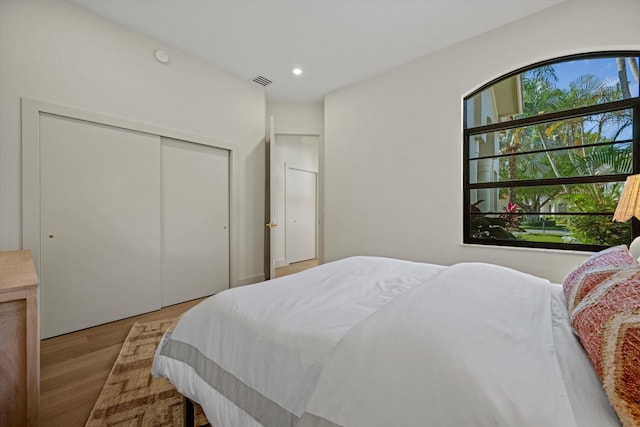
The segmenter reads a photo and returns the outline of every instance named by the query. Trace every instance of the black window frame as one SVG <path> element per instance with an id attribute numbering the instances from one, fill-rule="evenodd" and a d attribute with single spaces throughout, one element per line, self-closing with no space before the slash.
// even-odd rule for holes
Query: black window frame
<path id="1" fill-rule="evenodd" d="M 502 81 L 536 68 L 568 61 L 601 58 L 612 58 L 624 56 L 640 57 L 640 51 L 603 51 L 563 56 L 539 62 L 513 71 L 501 76 L 482 86 L 463 99 L 463 243 L 493 246 L 567 250 L 576 251 L 599 251 L 610 246 L 600 245 L 569 243 L 537 242 L 520 240 L 483 239 L 471 237 L 471 191 L 484 188 L 527 187 L 546 185 L 572 184 L 625 181 L 627 176 L 640 173 L 640 97 L 636 97 L 600 104 L 505 121 L 469 128 L 468 121 L 467 101 L 485 90 Z M 470 184 L 470 162 L 479 158 L 470 159 L 470 145 L 473 137 L 482 134 L 561 120 L 569 119 L 625 109 L 632 110 L 633 121 L 632 138 L 632 173 L 625 174 L 582 176 L 567 178 L 556 178 L 474 183 Z M 631 224 L 631 238 L 629 242 L 640 235 L 640 221 L 633 217 Z M 602 213 L 563 213 L 560 215 L 602 215 Z M 505 212 L 483 212 L 483 215 L 501 215 Z M 547 153 L 555 150 L 540 150 Z M 509 156 L 505 155 L 490 156 L 496 157 Z"/>

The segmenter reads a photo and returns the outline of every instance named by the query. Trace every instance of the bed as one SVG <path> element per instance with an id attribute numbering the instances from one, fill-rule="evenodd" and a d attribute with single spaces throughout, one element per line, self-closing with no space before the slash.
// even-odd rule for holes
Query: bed
<path id="1" fill-rule="evenodd" d="M 173 330 L 166 333 L 156 352 L 151 373 L 169 379 L 183 396 L 200 404 L 214 427 L 282 427 L 487 426 L 604 427 L 629 425 L 607 397 L 599 372 L 574 331 L 566 298 L 585 291 L 585 273 L 575 276 L 573 289 L 504 267 L 480 263 L 461 263 L 449 267 L 387 258 L 358 256 L 329 263 L 296 274 L 253 285 L 230 289 L 208 298 L 184 314 Z M 612 275 L 629 266 L 616 265 Z"/>

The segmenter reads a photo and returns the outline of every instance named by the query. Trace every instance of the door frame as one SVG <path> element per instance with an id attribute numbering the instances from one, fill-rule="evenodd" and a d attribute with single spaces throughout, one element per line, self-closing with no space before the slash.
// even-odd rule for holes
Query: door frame
<path id="1" fill-rule="evenodd" d="M 276 197 L 277 179 L 276 168 L 277 164 L 276 159 L 276 140 L 274 116 L 269 116 L 269 123 L 268 136 L 266 140 L 266 161 L 265 167 L 266 171 L 265 202 L 266 206 L 265 225 L 266 229 L 265 234 L 265 264 L 264 268 L 265 272 L 265 280 L 275 279 L 276 230 L 275 229 L 278 225 L 276 215 Z"/>
<path id="2" fill-rule="evenodd" d="M 237 145 L 144 123 L 137 122 L 38 100 L 21 98 L 22 184 L 22 238 L 21 247 L 30 250 L 37 272 L 40 272 L 41 231 L 40 218 L 40 114 L 47 114 L 151 134 L 222 149 L 229 151 L 229 224 L 230 228 L 229 251 L 229 270 L 230 288 L 238 284 L 238 266 L 239 254 L 238 250 L 239 234 L 237 223 L 239 204 L 237 194 L 238 149 Z"/>

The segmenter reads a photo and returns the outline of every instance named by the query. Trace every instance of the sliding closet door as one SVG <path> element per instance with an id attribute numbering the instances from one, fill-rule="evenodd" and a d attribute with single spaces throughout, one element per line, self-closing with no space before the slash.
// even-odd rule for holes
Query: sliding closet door
<path id="1" fill-rule="evenodd" d="M 41 216 L 41 314 L 42 336 L 46 338 L 146 312 L 160 308 L 161 237 L 160 140 L 158 136 L 57 116 L 42 114 L 40 118 Z"/>
<path id="2" fill-rule="evenodd" d="M 165 138 L 162 138 L 163 265 L 162 305 L 165 306 L 213 294 L 229 287 L 229 151 L 222 149 Z"/>

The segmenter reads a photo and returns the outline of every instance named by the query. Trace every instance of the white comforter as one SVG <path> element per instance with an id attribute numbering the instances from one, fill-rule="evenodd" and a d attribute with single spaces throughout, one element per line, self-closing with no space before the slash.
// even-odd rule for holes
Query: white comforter
<path id="1" fill-rule="evenodd" d="M 185 315 L 172 334 L 165 336 L 154 361 L 153 373 L 169 378 L 183 394 L 203 404 L 207 417 L 217 427 L 273 426 L 330 427 L 440 426 L 599 427 L 619 425 L 579 344 L 570 331 L 559 287 L 539 278 L 505 268 L 479 263 L 458 264 L 449 268 L 381 258 L 356 257 L 324 265 L 310 271 L 263 284 L 226 291 L 201 303 Z"/>
<path id="2" fill-rule="evenodd" d="M 322 265 L 297 274 L 254 285 L 230 289 L 202 302 L 184 315 L 173 332 L 165 337 L 157 352 L 152 370 L 154 375 L 169 378 L 180 392 L 202 404 L 209 420 L 216 426 L 248 426 L 252 422 L 246 419 L 239 425 L 233 408 L 222 407 L 217 400 L 220 394 L 242 408 L 261 424 L 280 427 L 295 422 L 303 413 L 323 368 L 338 342 L 348 330 L 387 303 L 413 287 L 423 283 L 445 267 L 399 260 L 371 257 L 354 257 Z M 207 411 L 207 401 L 214 399 L 214 405 Z M 224 417 L 232 419 L 233 424 L 225 424 Z"/>
<path id="3" fill-rule="evenodd" d="M 358 427 L 409 426 L 513 426 L 578 427 L 557 357 L 552 330 L 551 285 L 546 280 L 497 266 L 477 263 L 454 265 L 431 280 L 428 286 L 419 286 L 401 296 L 352 329 L 343 339 L 323 373 L 309 406 L 303 425 L 318 425 L 316 418 L 331 421 L 327 425 Z"/>

